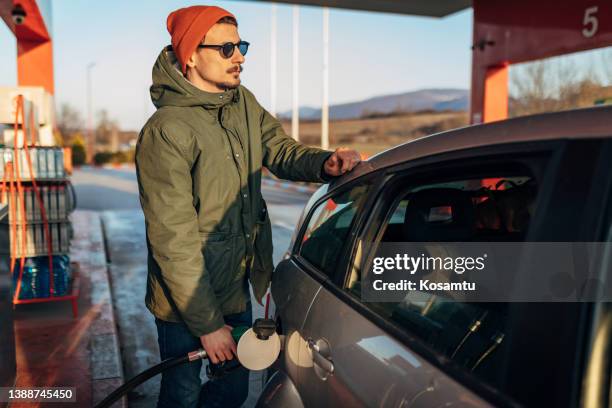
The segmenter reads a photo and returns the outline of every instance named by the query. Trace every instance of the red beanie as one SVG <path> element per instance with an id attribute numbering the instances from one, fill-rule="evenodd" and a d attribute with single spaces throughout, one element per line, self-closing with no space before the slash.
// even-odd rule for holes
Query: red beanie
<path id="1" fill-rule="evenodd" d="M 171 41 L 173 49 L 181 66 L 182 72 L 186 74 L 186 63 L 211 27 L 215 24 L 222 18 L 226 16 L 235 18 L 231 13 L 219 7 L 213 6 L 192 6 L 176 10 L 169 14 L 167 20 L 167 29 L 171 36 Z"/>

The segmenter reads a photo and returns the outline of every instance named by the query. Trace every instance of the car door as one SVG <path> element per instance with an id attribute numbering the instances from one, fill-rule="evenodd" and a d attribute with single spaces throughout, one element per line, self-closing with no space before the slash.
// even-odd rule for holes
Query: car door
<path id="1" fill-rule="evenodd" d="M 305 406 L 408 406 L 415 402 L 434 385 L 457 394 L 462 394 L 461 400 L 464 406 L 487 406 L 478 397 L 460 392 L 463 388 L 438 373 L 436 369 L 424 359 L 412 351 L 337 297 L 339 287 L 333 281 L 326 279 L 317 293 L 300 334 L 300 363 L 297 367 L 298 389 Z M 382 181 L 377 178 L 372 182 L 358 181 L 321 201 L 315 208 L 300 239 L 301 245 L 296 261 L 311 274 L 331 274 L 345 268 L 347 251 L 351 246 L 360 218 L 367 213 L 368 205 L 374 194 L 374 186 Z"/>
<path id="2" fill-rule="evenodd" d="M 592 304 L 591 323 L 585 330 L 589 335 L 585 342 L 585 354 L 575 356 L 582 360 L 585 368 L 583 374 L 584 378 L 578 378 L 582 385 L 580 392 L 580 406 L 590 408 L 611 406 L 612 392 L 609 367 L 612 362 L 612 350 L 609 346 L 612 342 L 612 305 L 610 291 L 601 300 Z M 592 159 L 593 163 L 597 163 L 597 169 L 590 177 L 591 181 L 583 184 L 592 186 L 590 194 L 584 196 L 587 217 L 581 221 L 582 229 L 592 234 L 583 240 L 595 242 L 593 246 L 598 248 L 601 252 L 597 257 L 601 262 L 597 267 L 599 271 L 599 275 L 603 281 L 612 280 L 612 172 L 609 167 L 612 162 L 612 138 L 608 138 L 599 149 L 599 157 Z M 584 162 L 583 157 L 578 157 L 570 168 L 580 167 Z"/>
<path id="3" fill-rule="evenodd" d="M 407 392 L 414 394 L 427 386 L 422 385 L 406 390 L 402 381 L 392 381 L 392 375 L 398 379 L 422 368 L 419 358 L 406 350 L 393 340 L 385 337 L 383 332 L 335 297 L 332 291 L 335 286 L 333 278 L 346 262 L 346 255 L 352 241 L 355 228 L 368 205 L 377 182 L 369 180 L 361 180 L 342 188 L 318 203 L 314 208 L 299 239 L 300 248 L 295 261 L 311 275 L 325 277 L 310 309 L 304 326 L 300 332 L 299 351 L 301 364 L 297 366 L 298 389 L 305 407 L 324 406 L 370 406 L 391 404 Z M 389 369 L 386 358 L 402 359 L 405 363 L 401 370 Z M 397 355 L 384 356 L 377 352 L 381 350 L 394 349 Z M 381 400 L 380 388 L 385 381 L 388 389 Z M 314 336 L 310 333 L 326 333 L 326 335 Z"/>
<path id="4" fill-rule="evenodd" d="M 517 241 L 547 239 L 552 233 L 539 230 L 544 226 L 558 225 L 562 214 L 574 211 L 582 205 L 577 201 L 565 201 L 562 209 L 554 198 L 563 200 L 575 195 L 577 190 L 589 190 L 585 185 L 577 185 L 568 190 L 565 183 L 572 178 L 582 183 L 592 164 L 585 160 L 582 169 L 562 169 L 569 156 L 596 154 L 595 144 L 585 147 L 559 143 L 535 143 L 464 151 L 406 164 L 386 172 L 384 185 L 373 206 L 357 206 L 345 247 L 334 280 L 323 283 L 311 306 L 300 334 L 302 338 L 300 353 L 304 362 L 297 370 L 299 389 L 305 406 L 476 406 L 529 404 L 529 393 L 539 392 L 534 401 L 560 402 L 570 407 L 575 383 L 573 375 L 579 365 L 573 356 L 578 353 L 584 314 L 584 305 L 568 304 L 557 305 L 477 304 L 441 299 L 426 292 L 416 293 L 400 302 L 364 302 L 361 297 L 362 271 L 370 270 L 368 252 L 372 243 L 410 241 Z M 321 267 L 320 251 L 304 251 L 303 245 L 295 259 L 306 269 L 314 271 Z M 513 219 L 492 212 L 488 194 L 507 198 Z M 313 217 L 308 222 L 308 232 L 314 236 L 323 228 L 325 238 L 334 229 L 333 218 L 318 221 Z M 469 218 L 475 224 L 462 231 L 465 195 L 478 211 L 478 218 Z M 436 198 L 430 208 L 414 208 L 414 195 L 425 190 Z M 564 229 L 556 237 L 574 237 L 581 220 L 564 218 Z M 424 210 L 426 221 L 416 227 L 409 212 Z M 573 385 L 562 392 L 541 395 L 552 384 Z M 545 378 L 528 375 L 530 370 L 539 373 L 556 372 Z M 526 341 L 529 331 L 538 333 L 537 339 Z M 324 248 L 329 239 L 319 242 L 318 249 Z"/>
<path id="5" fill-rule="evenodd" d="M 300 338 L 299 334 L 302 328 L 306 316 L 314 298 L 321 286 L 320 281 L 303 272 L 289 256 L 285 256 L 277 266 L 274 272 L 271 287 L 271 291 L 276 311 L 276 319 L 278 328 L 290 341 L 290 347 L 285 347 L 280 356 L 285 373 L 293 384 L 297 384 L 297 368 L 300 364 L 297 342 Z M 315 192 L 306 205 L 306 209 L 311 208 L 314 203 L 327 193 L 328 186 L 326 185 Z M 302 219 L 297 223 L 301 226 Z M 293 246 L 294 236 L 290 245 Z"/>

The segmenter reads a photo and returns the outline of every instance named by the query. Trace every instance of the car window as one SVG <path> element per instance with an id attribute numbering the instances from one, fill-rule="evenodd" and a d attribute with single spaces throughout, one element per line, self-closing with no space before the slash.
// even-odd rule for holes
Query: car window
<path id="1" fill-rule="evenodd" d="M 395 197 L 390 198 L 385 220 L 378 231 L 374 247 L 369 253 L 373 253 L 377 245 L 386 242 L 477 242 L 503 241 L 515 242 L 524 240 L 534 213 L 538 186 L 535 179 L 527 174 L 511 174 L 501 177 L 497 173 L 494 177 L 472 177 L 457 181 L 457 175 L 453 175 L 454 181 L 398 187 Z M 427 348 L 452 360 L 461 367 L 492 385 L 497 385 L 501 380 L 502 351 L 507 341 L 508 303 L 470 303 L 450 300 L 424 291 L 413 290 L 400 302 L 367 302 L 367 306 L 377 314 L 414 337 L 418 338 Z M 346 284 L 346 290 L 356 298 L 361 299 L 361 271 L 372 271 L 368 254 L 362 254 L 361 267 L 352 269 Z"/>
<path id="2" fill-rule="evenodd" d="M 331 197 L 319 204 L 314 210 L 311 215 L 301 239 L 302 244 L 299 254 L 310 263 L 326 275 L 331 276 L 335 271 L 354 220 L 367 195 L 368 185 L 362 184 Z"/>

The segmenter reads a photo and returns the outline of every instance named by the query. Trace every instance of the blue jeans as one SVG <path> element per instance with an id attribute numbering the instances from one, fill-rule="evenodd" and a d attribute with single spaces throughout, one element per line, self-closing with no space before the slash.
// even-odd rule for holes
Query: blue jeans
<path id="1" fill-rule="evenodd" d="M 241 367 L 228 373 L 222 378 L 207 381 L 202 385 L 200 375 L 203 361 L 199 360 L 178 366 L 162 373 L 161 387 L 157 407 L 161 408 L 198 407 L 239 407 L 247 399 L 249 384 L 249 372 L 246 368 Z M 191 351 L 196 350 L 202 347 L 199 338 L 192 335 L 185 324 L 163 321 L 155 318 L 158 334 L 158 342 L 162 361 L 168 358 L 182 356 Z M 224 316 L 225 323 L 233 327 L 242 326 L 252 326 L 252 318 L 251 305 L 249 301 L 245 312 Z"/>

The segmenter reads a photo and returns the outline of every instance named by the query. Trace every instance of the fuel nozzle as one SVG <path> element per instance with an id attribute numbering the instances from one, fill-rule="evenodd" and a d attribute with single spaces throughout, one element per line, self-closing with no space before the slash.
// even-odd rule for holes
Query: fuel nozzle
<path id="1" fill-rule="evenodd" d="M 276 322 L 272 319 L 267 319 L 257 318 L 253 324 L 253 330 L 256 335 L 257 339 L 262 340 L 267 340 L 275 333 L 276 329 Z"/>
<path id="2" fill-rule="evenodd" d="M 249 330 L 249 326 L 237 326 L 232 329 L 231 334 L 233 339 L 235 343 L 238 343 L 240 338 L 241 338 L 244 333 Z"/>

